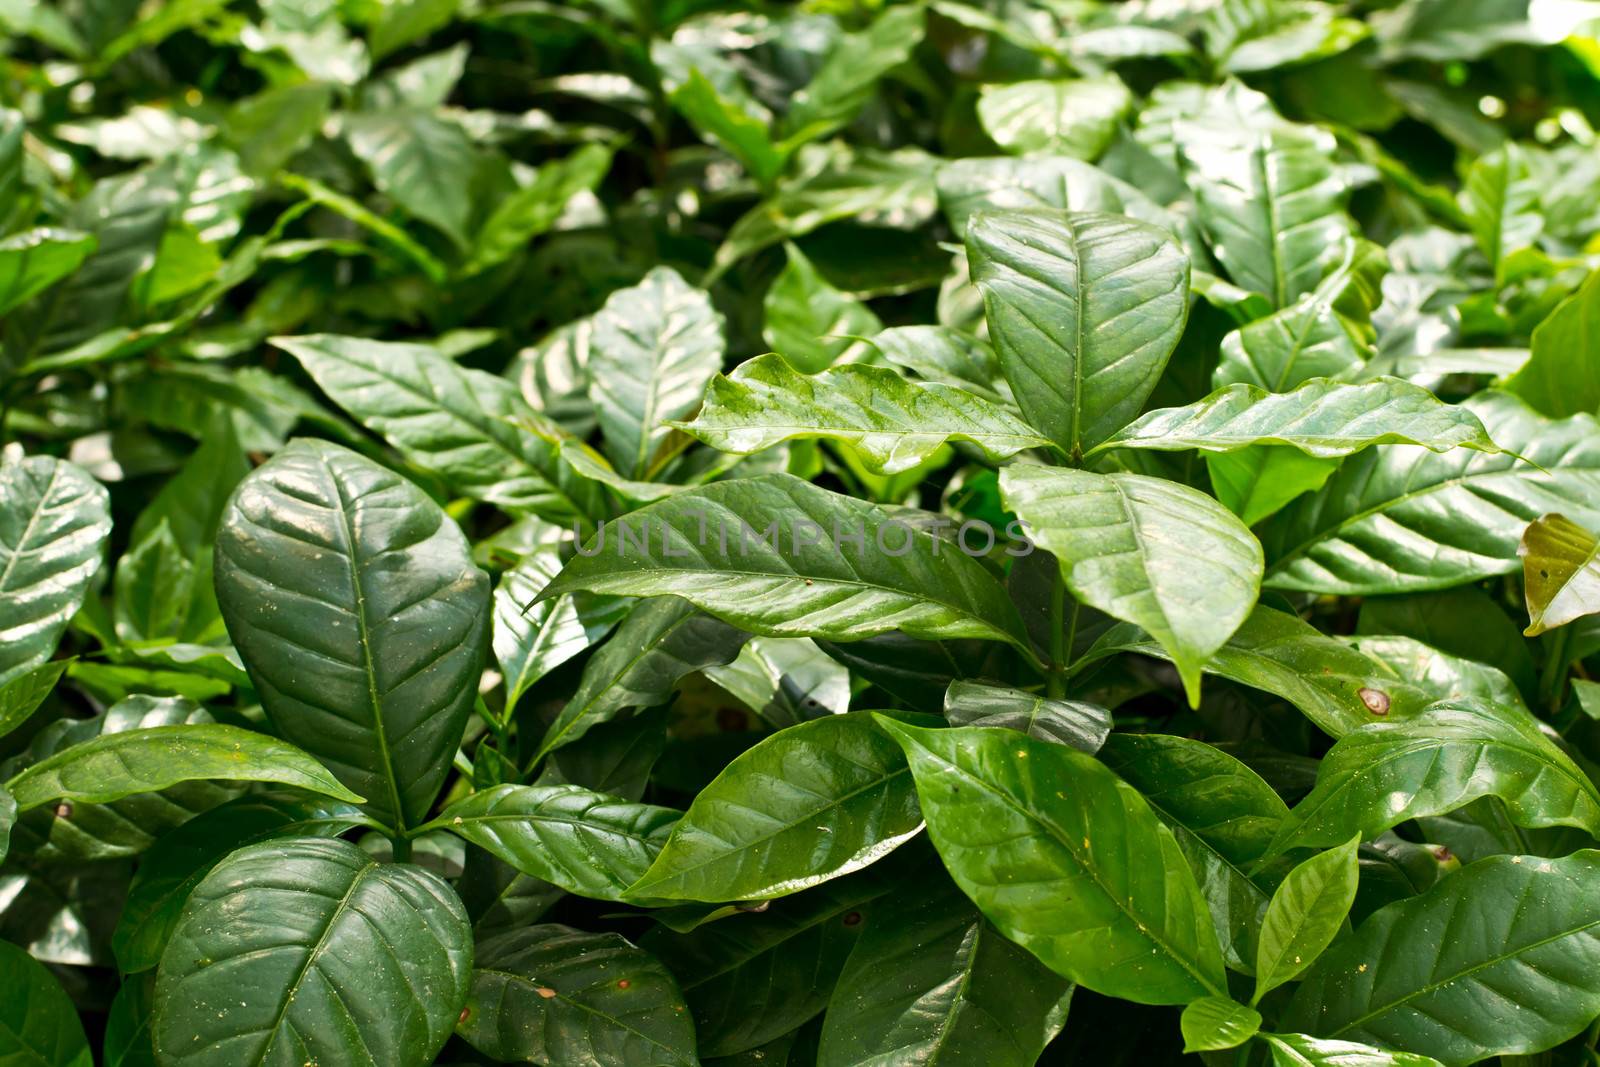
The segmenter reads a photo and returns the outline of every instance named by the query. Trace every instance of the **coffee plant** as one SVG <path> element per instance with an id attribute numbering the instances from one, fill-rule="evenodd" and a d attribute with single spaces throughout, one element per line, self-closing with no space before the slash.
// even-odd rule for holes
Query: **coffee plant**
<path id="1" fill-rule="evenodd" d="M 1536 0 L 6 0 L 0 22 L 0 1066 L 411 1067 L 528 1062 L 556 1067 L 1002 1067 L 1190 1063 L 1221 1067 L 1597 1067 L 1600 1028 L 1600 2 Z"/>

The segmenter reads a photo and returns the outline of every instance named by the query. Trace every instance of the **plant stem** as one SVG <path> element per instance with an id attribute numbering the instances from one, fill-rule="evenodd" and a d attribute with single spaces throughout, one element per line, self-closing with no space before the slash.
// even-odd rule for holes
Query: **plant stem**
<path id="1" fill-rule="evenodd" d="M 1569 627 L 1562 627 L 1552 632 L 1548 651 L 1539 682 L 1539 700 L 1552 712 L 1559 711 L 1565 688 L 1569 659 L 1568 655 Z"/>
<path id="2" fill-rule="evenodd" d="M 410 862 L 412 857 L 412 843 L 409 837 L 397 834 L 391 836 L 393 862 L 400 863 Z"/>
<path id="3" fill-rule="evenodd" d="M 1080 603 L 1074 598 L 1069 622 L 1065 617 L 1066 586 L 1058 563 L 1055 573 L 1051 596 L 1050 613 L 1051 667 L 1047 682 L 1047 696 L 1053 699 L 1061 699 L 1065 694 L 1065 683 L 1070 663 L 1078 623 Z"/>

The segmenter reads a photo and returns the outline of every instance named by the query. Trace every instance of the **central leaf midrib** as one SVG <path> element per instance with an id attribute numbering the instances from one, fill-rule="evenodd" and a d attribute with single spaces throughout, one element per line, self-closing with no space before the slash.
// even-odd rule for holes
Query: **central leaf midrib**
<path id="1" fill-rule="evenodd" d="M 406 829 L 407 817 L 400 795 L 393 758 L 388 743 L 371 644 L 371 637 L 366 612 L 366 601 L 360 569 L 356 564 L 357 535 L 342 484 L 324 456 L 319 455 L 318 459 L 335 492 L 341 525 L 345 534 L 347 551 L 343 553 L 355 598 L 355 617 L 370 705 L 373 713 L 373 729 L 384 777 L 392 803 L 396 830 Z"/>

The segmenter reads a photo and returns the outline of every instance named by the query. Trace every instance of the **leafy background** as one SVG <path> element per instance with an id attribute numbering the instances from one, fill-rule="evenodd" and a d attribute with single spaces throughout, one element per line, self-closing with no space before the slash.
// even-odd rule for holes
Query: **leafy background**
<path id="1" fill-rule="evenodd" d="M 0 6 L 0 863 L 0 1063 L 762 1065 L 1125 1063 L 1594 1064 L 1598 1027 L 1600 628 L 1600 273 L 1600 6 L 1583 0 L 931 0 L 927 4 L 473 0 L 12 0 Z M 689 532 L 707 511 L 780 536 L 688 553 L 619 540 L 619 517 Z M 790 536 L 798 519 L 883 536 L 909 551 L 843 553 Z M 1016 536 L 1020 519 L 1042 551 L 968 556 L 950 542 L 968 520 Z"/>

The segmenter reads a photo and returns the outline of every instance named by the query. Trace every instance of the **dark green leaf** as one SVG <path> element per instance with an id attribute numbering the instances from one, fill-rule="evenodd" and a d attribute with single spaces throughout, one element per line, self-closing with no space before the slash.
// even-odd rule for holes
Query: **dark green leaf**
<path id="1" fill-rule="evenodd" d="M 627 891 L 630 898 L 717 902 L 768 898 L 793 893 L 874 863 L 921 830 L 922 820 L 909 770 L 898 746 L 864 713 L 830 716 L 784 729 L 739 756 L 695 798 L 652 867 Z"/>
<path id="2" fill-rule="evenodd" d="M 1284 1022 L 1311 1034 L 1431 1055 L 1453 1067 L 1496 1055 L 1543 1051 L 1582 1031 L 1600 1009 L 1600 982 L 1591 964 L 1600 917 L 1600 853 L 1584 851 L 1559 860 L 1510 855 L 1486 859 L 1442 880 L 1424 895 L 1385 907 L 1366 920 L 1351 938 L 1322 957 L 1299 987 Z M 1474 932 L 1470 937 L 1454 936 L 1456 930 Z"/>
<path id="3" fill-rule="evenodd" d="M 657 857 L 681 813 L 672 809 L 626 802 L 573 785 L 543 786 L 502 785 L 472 794 L 447 807 L 431 826 L 449 829 L 522 872 L 583 896 L 604 900 L 621 900 L 624 891 L 641 877 Z"/>
<path id="4" fill-rule="evenodd" d="M 970 681 L 955 681 L 947 689 L 944 700 L 944 715 L 952 725 L 994 727 L 1016 730 L 1036 739 L 1066 744 L 1092 754 L 1098 751 L 1105 742 L 1112 726 L 1110 711 L 1095 704 L 1053 699 L 1011 688 Z"/>
<path id="5" fill-rule="evenodd" d="M 24 950 L 0 940 L 0 1057 L 7 1063 L 45 1067 L 93 1067 L 93 1057 L 73 1003 L 52 974 Z"/>
<path id="6" fill-rule="evenodd" d="M 252 845 L 231 854 L 194 889 L 164 954 L 157 979 L 154 1035 L 158 1058 L 163 1064 L 255 1065 L 310 1061 L 377 1067 L 424 1067 L 451 1033 L 468 992 L 473 951 L 467 915 L 453 891 L 442 880 L 417 866 L 379 863 L 348 841 L 303 838 Z"/>
<path id="7" fill-rule="evenodd" d="M 1525 364 L 1505 382 L 1505 388 L 1521 397 L 1542 414 L 1553 417 L 1600 411 L 1600 370 L 1582 356 L 1590 339 L 1600 332 L 1600 271 L 1589 277 L 1578 291 L 1564 301 L 1534 329 L 1531 342 L 1531 355 Z"/>
<path id="8" fill-rule="evenodd" d="M 1027 421 L 1068 453 L 1079 455 L 1108 437 L 1136 415 L 1157 382 L 1183 330 L 1187 315 L 1188 257 L 1168 233 L 1121 215 L 1039 210 L 976 214 L 968 223 L 966 238 L 973 279 L 983 293 L 989 329 L 1004 371 Z"/>
<path id="9" fill-rule="evenodd" d="M 487 578 L 473 564 L 464 537 L 452 521 L 415 486 L 358 455 L 326 442 L 298 441 L 252 474 L 238 487 L 217 538 L 216 587 L 228 629 L 270 717 L 285 738 L 318 756 L 343 781 L 368 797 L 367 810 L 398 827 L 422 822 L 447 774 L 472 705 L 488 641 L 489 590 Z"/>
<path id="10" fill-rule="evenodd" d="M 95 248 L 97 243 L 95 236 L 70 230 L 40 228 L 0 239 L 0 314 L 4 314 L 74 271 Z"/>
<path id="11" fill-rule="evenodd" d="M 1298 846 L 1331 846 L 1358 832 L 1366 839 L 1405 820 L 1450 812 L 1480 797 L 1493 796 L 1502 800 L 1513 822 L 1523 827 L 1576 826 L 1600 834 L 1600 792 L 1579 767 L 1542 733 L 1535 719 L 1519 709 L 1494 707 L 1463 701 L 1437 704 L 1414 717 L 1395 722 L 1375 722 L 1342 737 L 1321 761 L 1315 790 L 1291 811 L 1274 840 L 1274 852 Z"/>
<path id="12" fill-rule="evenodd" d="M 473 969 L 471 989 L 457 1032 L 477 1049 L 498 1060 L 556 1064 L 603 1064 L 609 1067 L 689 1067 L 697 1064 L 694 1029 L 675 979 L 658 961 L 617 934 L 589 934 L 564 926 L 542 924 L 509 932 L 482 943 Z"/>
<path id="13" fill-rule="evenodd" d="M 1176 841 L 1140 796 L 1091 757 L 1068 747 L 985 729 L 923 730 L 880 717 L 879 722 L 906 750 L 930 834 L 952 876 L 1001 932 L 1039 957 L 1051 969 L 1095 991 L 1147 1004 L 1186 1003 L 1196 997 L 1226 992 L 1223 963 L 1206 905 Z"/>

